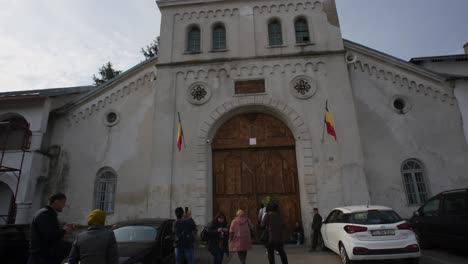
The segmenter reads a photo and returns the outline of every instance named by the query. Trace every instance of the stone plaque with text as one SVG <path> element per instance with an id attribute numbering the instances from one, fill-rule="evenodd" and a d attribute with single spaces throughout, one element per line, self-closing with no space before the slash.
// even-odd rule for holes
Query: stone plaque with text
<path id="1" fill-rule="evenodd" d="M 245 94 L 264 93 L 265 91 L 265 80 L 261 79 L 263 80 L 257 80 L 237 81 L 235 83 L 235 94 Z"/>

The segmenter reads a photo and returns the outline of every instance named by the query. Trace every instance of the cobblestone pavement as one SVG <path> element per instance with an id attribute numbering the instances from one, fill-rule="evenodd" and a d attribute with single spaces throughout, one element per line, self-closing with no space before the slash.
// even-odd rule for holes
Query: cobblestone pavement
<path id="1" fill-rule="evenodd" d="M 309 252 L 305 246 L 286 245 L 286 252 L 288 256 L 288 260 L 290 264 L 309 264 L 313 263 L 322 264 L 341 264 L 340 259 L 337 254 L 331 251 L 321 251 Z M 420 264 L 468 264 L 468 254 L 462 255 L 444 250 L 423 250 Z M 256 244 L 248 253 L 247 259 L 247 263 L 261 264 L 268 263 L 265 247 Z M 212 263 L 211 255 L 207 252 L 206 248 L 200 248 L 196 250 L 196 263 L 200 263 L 207 264 Z M 378 264 L 405 263 L 401 261 L 365 261 L 364 264 Z M 237 255 L 233 255 L 228 262 L 226 259 L 223 263 L 236 264 L 240 264 Z M 279 256 L 276 256 L 276 263 L 281 263 Z"/>

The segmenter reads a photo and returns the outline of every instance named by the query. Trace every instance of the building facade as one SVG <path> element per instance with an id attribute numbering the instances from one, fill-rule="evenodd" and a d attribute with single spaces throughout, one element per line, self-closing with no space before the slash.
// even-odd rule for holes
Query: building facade
<path id="1" fill-rule="evenodd" d="M 89 210 L 101 208 L 108 212 L 109 223 L 127 219 L 150 217 L 173 217 L 173 210 L 179 206 L 191 208 L 196 223 L 205 224 L 220 210 L 232 218 L 237 209 L 244 209 L 251 219 L 256 219 L 261 200 L 269 196 L 277 200 L 290 229 L 298 221 L 309 227 L 313 207 L 318 207 L 325 215 L 336 206 L 359 204 L 377 204 L 391 206 L 404 217 L 409 217 L 418 206 L 431 196 L 441 191 L 468 185 L 468 177 L 462 173 L 468 169 L 468 154 L 459 105 L 454 95 L 455 84 L 447 76 L 342 39 L 334 1 L 283 0 L 279 1 L 162 0 L 157 2 L 162 14 L 160 57 L 142 63 L 76 100 L 54 110 L 47 131 L 50 135 L 49 146 L 56 146 L 61 152 L 53 159 L 57 169 L 47 179 L 48 186 L 58 186 L 67 193 L 70 207 L 63 214 L 64 220 L 84 223 Z M 336 140 L 326 133 L 324 117 L 327 105 L 337 135 Z M 178 124 L 182 124 L 184 138 L 180 151 L 176 147 Z"/>

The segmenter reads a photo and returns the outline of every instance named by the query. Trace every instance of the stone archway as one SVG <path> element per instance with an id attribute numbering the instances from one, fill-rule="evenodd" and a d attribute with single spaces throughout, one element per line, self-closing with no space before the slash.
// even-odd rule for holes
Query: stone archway
<path id="1" fill-rule="evenodd" d="M 287 233 L 291 233 L 296 222 L 301 222 L 301 214 L 295 144 L 295 139 L 288 127 L 281 121 L 270 115 L 262 113 L 242 113 L 228 120 L 218 129 L 211 145 L 212 149 L 213 183 L 213 212 L 223 211 L 229 220 L 234 219 L 237 209 L 243 209 L 256 226 L 257 215 L 262 199 L 269 196 L 278 201 L 286 225 Z"/>
<path id="2" fill-rule="evenodd" d="M 296 155 L 300 194 L 301 208 L 303 220 L 308 220 L 305 216 L 304 212 L 310 212 L 312 208 L 317 206 L 317 184 L 313 159 L 316 156 L 313 150 L 311 136 L 308 127 L 300 116 L 293 108 L 279 100 L 270 97 L 266 95 L 260 95 L 248 97 L 239 97 L 224 103 L 215 108 L 200 125 L 197 147 L 197 164 L 195 178 L 195 186 L 197 190 L 194 197 L 194 206 L 196 209 L 192 212 L 198 222 L 203 223 L 210 221 L 213 213 L 212 200 L 212 169 L 211 142 L 216 132 L 223 123 L 232 117 L 240 113 L 251 112 L 261 112 L 270 114 L 283 122 L 290 130 L 296 142 Z"/>

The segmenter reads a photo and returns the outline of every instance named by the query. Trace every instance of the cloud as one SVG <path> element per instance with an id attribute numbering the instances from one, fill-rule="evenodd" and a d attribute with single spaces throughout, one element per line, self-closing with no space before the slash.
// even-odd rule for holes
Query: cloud
<path id="1" fill-rule="evenodd" d="M 143 56 L 139 53 L 140 48 L 151 42 L 159 32 L 159 26 L 146 31 L 148 35 L 144 35 L 138 30 L 132 30 L 132 28 L 148 27 L 148 19 L 152 21 L 153 25 L 159 25 L 159 15 L 153 0 L 130 1 L 118 0 L 101 0 L 99 5 L 95 1 L 85 0 L 37 0 L 7 1 L 1 0 L 0 21 L 0 34 L 2 38 L 0 42 L 0 92 L 4 91 L 38 89 L 93 84 L 92 77 L 104 63 L 111 61 L 118 70 L 126 70 L 143 60 Z M 142 9 L 133 7 L 142 5 L 152 6 L 142 14 Z"/>

